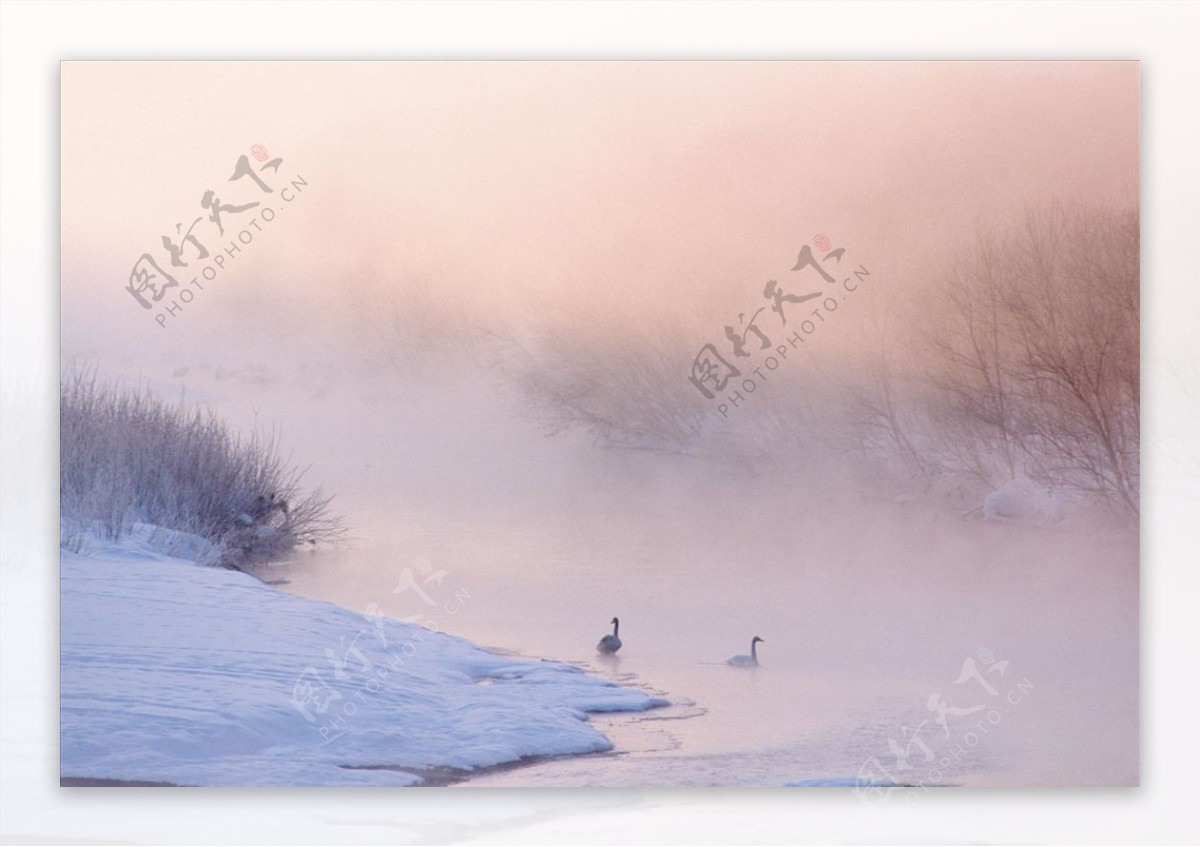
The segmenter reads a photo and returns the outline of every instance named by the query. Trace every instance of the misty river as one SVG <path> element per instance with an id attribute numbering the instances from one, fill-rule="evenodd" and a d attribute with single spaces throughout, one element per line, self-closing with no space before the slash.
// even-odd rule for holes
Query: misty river
<path id="1" fill-rule="evenodd" d="M 520 422 L 502 425 L 484 386 L 406 388 L 402 394 L 323 399 L 328 419 L 308 418 L 299 435 L 320 440 L 326 459 L 313 464 L 308 476 L 334 490 L 353 537 L 345 547 L 298 554 L 266 572 L 290 591 L 368 613 L 415 620 L 506 653 L 572 662 L 594 673 L 657 693 L 673 705 L 647 713 L 591 716 L 617 747 L 612 753 L 542 762 L 479 776 L 466 785 L 741 786 L 862 778 L 914 785 L 1000 786 L 1132 783 L 1137 779 L 1137 537 L 1130 529 L 1071 523 L 1049 527 L 989 523 L 943 504 L 866 496 L 825 477 L 815 490 L 802 473 L 747 469 L 713 459 L 646 450 L 598 448 L 583 438 L 548 438 Z M 624 647 L 616 657 L 599 657 L 594 646 L 618 615 Z M 754 635 L 763 637 L 757 669 L 727 667 L 727 656 L 747 652 Z"/>

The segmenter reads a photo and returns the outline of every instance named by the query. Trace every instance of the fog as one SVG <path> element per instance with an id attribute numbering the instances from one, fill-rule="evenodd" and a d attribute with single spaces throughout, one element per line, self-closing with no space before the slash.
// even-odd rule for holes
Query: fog
<path id="1" fill-rule="evenodd" d="M 215 409 L 239 429 L 274 428 L 309 484 L 335 494 L 351 543 L 276 564 L 286 589 L 400 616 L 433 613 L 396 585 L 405 569 L 446 572 L 436 588 L 469 595 L 449 613 L 439 597 L 435 625 L 497 648 L 574 661 L 666 693 L 684 719 L 668 730 L 614 724 L 613 733 L 640 753 L 621 763 L 555 765 L 519 779 L 607 784 L 763 784 L 852 772 L 921 719 L 931 690 L 951 696 L 964 659 L 990 649 L 1042 695 L 950 778 L 955 784 L 1129 784 L 1137 781 L 1137 519 L 1119 495 L 1136 489 L 1138 70 L 1136 63 L 67 63 L 63 64 L 62 363 Z M 1085 339 L 1120 335 L 1126 379 L 1091 395 L 1073 417 L 1047 418 L 1051 394 L 979 390 L 953 345 L 974 327 L 975 283 L 1017 263 L 1053 283 L 1028 295 L 1053 308 L 1062 349 L 1031 343 L 1020 285 L 1000 286 L 993 312 L 1013 321 L 1010 352 L 979 362 L 981 373 L 1040 373 L 1069 353 L 1090 370 L 1099 359 Z M 170 271 L 181 283 L 146 310 L 124 289 L 139 255 L 149 251 L 171 270 L 161 239 L 207 214 L 199 198 L 213 188 L 223 204 L 259 201 L 279 212 L 249 229 L 262 207 L 196 225 L 210 257 Z M 770 350 L 746 336 L 752 366 L 786 346 L 786 357 L 735 405 L 736 381 L 710 402 L 688 379 L 698 350 L 712 342 L 734 364 L 724 329 L 759 310 Z M 838 303 L 799 345 L 787 345 L 814 304 L 796 305 L 785 328 L 762 292 L 767 279 L 798 291 L 797 253 L 820 236 L 846 251 L 836 265 Z M 228 176 L 256 143 L 283 162 L 261 174 L 273 194 Z M 616 666 L 599 664 L 591 648 L 616 613 L 627 643 Z M 1062 435 L 1094 408 L 1113 410 L 1104 445 Z M 987 495 L 1028 475 L 1035 503 L 1018 516 Z M 765 637 L 761 669 L 732 681 L 722 659 Z M 1087 275 L 1103 298 L 1055 299 L 1102 250 Z M 224 254 L 211 280 L 186 281 Z"/>

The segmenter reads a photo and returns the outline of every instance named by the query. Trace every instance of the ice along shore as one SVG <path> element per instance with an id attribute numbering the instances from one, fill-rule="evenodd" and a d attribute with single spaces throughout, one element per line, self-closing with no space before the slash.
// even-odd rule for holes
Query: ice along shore
<path id="1" fill-rule="evenodd" d="M 571 664 L 500 656 L 461 638 L 390 618 L 368 616 L 327 603 L 289 595 L 241 572 L 200 566 L 182 557 L 191 552 L 188 537 L 142 526 L 116 544 L 92 540 L 83 552 L 61 551 L 61 775 L 64 784 L 160 783 L 197 786 L 399 786 L 436 784 L 456 775 L 533 759 L 608 751 L 614 745 L 587 720 L 588 713 L 644 710 L 667 704 L 643 692 L 590 676 Z"/>

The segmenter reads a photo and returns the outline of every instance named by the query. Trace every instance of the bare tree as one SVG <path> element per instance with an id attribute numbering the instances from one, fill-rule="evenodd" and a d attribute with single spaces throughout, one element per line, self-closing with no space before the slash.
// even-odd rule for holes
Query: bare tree
<path id="1" fill-rule="evenodd" d="M 1056 210 L 1029 218 L 1025 227 L 1021 285 L 1009 292 L 1006 307 L 1016 318 L 1024 390 L 1020 412 L 1035 473 L 1047 479 L 1062 479 L 1082 490 L 1117 499 L 1135 515 L 1138 511 L 1139 467 L 1139 384 L 1138 229 L 1136 217 Z"/>
<path id="2" fill-rule="evenodd" d="M 1010 316 L 1005 312 L 1005 246 L 996 236 L 978 233 L 971 257 L 952 268 L 941 282 L 939 293 L 946 308 L 935 311 L 937 323 L 927 332 L 927 340 L 940 367 L 931 371 L 931 381 L 937 396 L 947 450 L 953 454 L 954 463 L 974 476 L 989 480 L 998 473 L 1011 478 L 1017 470 L 1020 447 L 1013 401 L 1013 374 L 1019 370 L 1011 342 Z"/>
<path id="3" fill-rule="evenodd" d="M 1139 314 L 1139 229 L 1137 213 L 1057 207 L 1027 216 L 1023 226 L 1001 234 L 980 236 L 974 249 L 947 278 L 943 291 L 947 308 L 927 336 L 938 366 L 930 378 L 939 399 L 938 418 L 943 436 L 963 468 L 980 475 L 1024 473 L 1050 486 L 1063 486 L 1114 502 L 1138 514 L 1139 387 L 1138 368 Z"/>
<path id="4" fill-rule="evenodd" d="M 897 348 L 903 343 L 894 336 L 894 327 L 888 319 L 888 310 L 871 310 L 871 331 L 863 343 L 860 371 L 843 374 L 841 401 L 845 408 L 849 427 L 858 434 L 863 447 L 869 456 L 898 459 L 905 473 L 925 478 L 944 470 L 937 453 L 922 446 L 922 431 L 928 429 L 920 398 L 925 389 L 919 378 L 920 369 L 902 368 L 897 365 Z"/>
<path id="5" fill-rule="evenodd" d="M 545 323 L 533 328 L 529 342 L 518 341 L 512 333 L 489 332 L 492 361 L 518 386 L 550 435 L 578 428 L 588 432 L 605 445 L 652 446 L 681 452 L 690 449 L 702 431 L 706 410 L 698 395 L 693 397 L 679 358 L 663 354 L 675 350 L 686 351 L 685 342 L 662 327 L 646 327 L 624 322 L 618 330 L 598 322 L 576 322 L 569 325 Z"/>

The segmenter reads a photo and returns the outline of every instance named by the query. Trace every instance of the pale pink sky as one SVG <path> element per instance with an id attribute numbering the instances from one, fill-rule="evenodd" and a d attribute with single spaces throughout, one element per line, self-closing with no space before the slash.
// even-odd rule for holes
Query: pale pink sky
<path id="1" fill-rule="evenodd" d="M 302 175 L 310 187 L 208 293 L 190 318 L 210 332 L 254 315 L 260 328 L 353 314 L 373 292 L 420 284 L 485 313 L 556 309 L 616 314 L 667 309 L 682 298 L 722 317 L 753 282 L 777 272 L 781 259 L 819 231 L 850 244 L 911 286 L 921 285 L 922 265 L 953 249 L 978 221 L 988 225 L 1052 200 L 1134 204 L 1138 193 L 1138 66 L 1136 62 L 756 63 L 362 63 L 71 63 L 62 64 L 63 348 L 161 340 L 122 286 L 142 251 L 161 253 L 160 236 L 204 213 L 198 201 L 205 190 L 226 188 L 225 203 L 242 196 L 225 182 L 237 158 L 258 142 L 283 159 L 280 175 Z M 197 227 L 213 251 L 218 245 L 215 228 L 205 220 Z"/>

